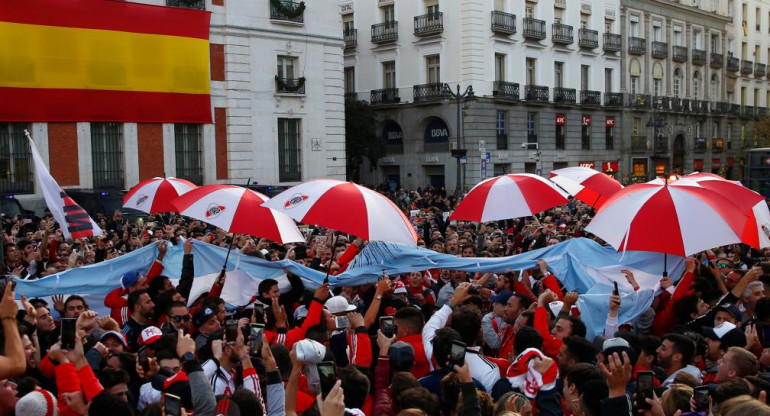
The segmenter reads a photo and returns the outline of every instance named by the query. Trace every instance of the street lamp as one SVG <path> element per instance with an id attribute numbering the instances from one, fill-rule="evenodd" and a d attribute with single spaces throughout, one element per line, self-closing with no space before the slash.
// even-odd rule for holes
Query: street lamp
<path id="1" fill-rule="evenodd" d="M 658 136 L 658 129 L 663 128 L 668 124 L 663 118 L 659 118 L 653 115 L 646 124 L 647 127 L 653 127 L 653 153 L 651 159 L 652 163 L 652 167 L 649 179 L 654 179 L 656 176 L 656 167 L 657 157 L 656 159 Z"/>
<path id="2" fill-rule="evenodd" d="M 458 83 L 456 92 L 452 91 L 448 84 L 444 84 L 443 89 L 443 94 L 447 97 L 454 99 L 456 101 L 457 123 L 457 144 L 456 148 L 451 150 L 451 155 L 457 159 L 457 175 L 455 197 L 455 202 L 459 201 L 463 187 L 461 182 L 463 177 L 461 158 L 467 156 L 467 149 L 464 148 L 463 137 L 463 121 L 461 113 L 461 105 L 463 100 L 466 102 L 477 99 L 470 84 L 462 94 Z"/>

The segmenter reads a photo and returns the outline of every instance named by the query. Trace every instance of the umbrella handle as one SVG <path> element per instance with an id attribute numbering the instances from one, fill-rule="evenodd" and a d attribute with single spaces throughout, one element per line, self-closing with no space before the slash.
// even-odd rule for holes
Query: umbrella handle
<path id="1" fill-rule="evenodd" d="M 667 266 L 667 253 L 664 253 L 664 266 L 663 277 L 668 277 Z"/>
<path id="2" fill-rule="evenodd" d="M 222 270 L 223 272 L 226 271 L 227 264 L 229 259 L 229 257 L 233 244 L 236 235 L 234 234 L 232 239 L 231 240 L 229 245 L 228 246 L 228 250 L 226 256 L 225 262 L 224 262 Z"/>

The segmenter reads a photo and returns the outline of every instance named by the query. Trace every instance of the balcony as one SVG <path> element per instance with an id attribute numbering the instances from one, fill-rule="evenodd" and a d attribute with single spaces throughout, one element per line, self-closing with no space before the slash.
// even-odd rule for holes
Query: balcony
<path id="1" fill-rule="evenodd" d="M 514 35 L 517 33 L 516 28 L 516 15 L 499 11 L 491 11 L 491 30 L 496 33 L 499 33 L 507 35 Z"/>
<path id="2" fill-rule="evenodd" d="M 549 103 L 549 87 L 545 86 L 533 85 L 525 85 L 525 95 L 524 99 L 528 102 L 535 103 Z"/>
<path id="3" fill-rule="evenodd" d="M 732 116 L 736 116 L 736 117 L 741 115 L 741 106 L 738 104 L 730 104 L 729 113 Z"/>
<path id="4" fill-rule="evenodd" d="M 628 48 L 628 53 L 635 55 L 642 55 L 646 54 L 646 39 L 642 38 L 634 37 L 629 37 L 628 39 L 629 43 Z"/>
<path id="5" fill-rule="evenodd" d="M 748 118 L 753 118 L 754 116 L 754 106 L 743 105 L 742 110 L 742 116 Z"/>
<path id="6" fill-rule="evenodd" d="M 371 91 L 370 102 L 371 106 L 372 105 L 396 104 L 400 102 L 399 91 L 397 88 L 385 88 L 383 89 L 376 89 Z"/>
<path id="7" fill-rule="evenodd" d="M 622 38 L 620 34 L 608 33 L 603 33 L 603 50 L 607 52 L 619 52 L 622 47 Z"/>
<path id="8" fill-rule="evenodd" d="M 205 6 L 206 4 L 205 0 L 184 1 L 182 0 L 166 0 L 166 5 L 170 7 L 175 7 L 200 10 L 205 10 Z"/>
<path id="9" fill-rule="evenodd" d="M 726 66 L 727 71 L 732 72 L 738 72 L 740 69 L 740 60 L 737 58 L 733 57 L 729 57 L 727 61 L 727 68 Z"/>
<path id="10" fill-rule="evenodd" d="M 647 109 L 651 108 L 651 96 L 644 94 L 629 94 L 628 106 L 633 108 L 640 109 Z"/>
<path id="11" fill-rule="evenodd" d="M 306 79 L 304 77 L 298 78 L 283 78 L 275 75 L 276 85 L 276 93 L 289 94 L 294 94 L 301 95 L 305 94 L 305 83 Z"/>
<path id="12" fill-rule="evenodd" d="M 646 152 L 648 149 L 647 140 L 647 136 L 631 136 L 631 150 L 634 152 Z"/>
<path id="13" fill-rule="evenodd" d="M 504 81 L 493 81 L 493 97 L 500 100 L 519 101 L 520 97 L 520 85 L 517 83 L 508 82 Z"/>
<path id="14" fill-rule="evenodd" d="M 574 42 L 573 31 L 573 26 L 560 23 L 553 23 L 552 26 L 552 41 L 555 43 L 566 45 L 572 44 Z"/>
<path id="15" fill-rule="evenodd" d="M 711 113 L 718 116 L 725 115 L 729 110 L 729 106 L 727 103 L 719 101 L 712 101 L 710 104 L 710 109 Z"/>
<path id="16" fill-rule="evenodd" d="M 432 102 L 446 98 L 445 89 L 446 84 L 439 82 L 433 83 L 414 85 L 413 88 L 413 98 L 415 103 L 419 103 Z"/>
<path id="17" fill-rule="evenodd" d="M 377 44 L 378 44 L 396 41 L 398 38 L 398 21 L 387 21 L 387 22 L 376 24 L 371 25 L 371 42 Z"/>
<path id="18" fill-rule="evenodd" d="M 693 49 L 692 52 L 692 64 L 700 66 L 705 65 L 706 61 L 706 52 L 705 50 Z M 685 54 L 687 53 L 686 46 L 685 48 Z M 676 48 L 675 46 L 675 52 L 676 50 L 677 46 Z"/>
<path id="19" fill-rule="evenodd" d="M 668 137 L 659 135 L 655 140 L 654 153 L 657 154 L 664 153 L 668 153 L 669 149 L 668 142 Z"/>
<path id="20" fill-rule="evenodd" d="M 581 90 L 580 97 L 580 102 L 582 105 L 593 106 L 597 106 L 601 105 L 601 95 L 600 91 Z"/>
<path id="21" fill-rule="evenodd" d="M 553 91 L 553 102 L 556 104 L 575 104 L 576 100 L 576 91 L 575 89 L 559 87 L 555 87 Z"/>
<path id="22" fill-rule="evenodd" d="M 677 112 L 682 112 L 683 110 L 683 100 L 678 97 L 674 97 L 670 99 L 670 107 L 672 111 Z"/>
<path id="23" fill-rule="evenodd" d="M 759 78 L 761 77 L 765 77 L 767 72 L 766 71 L 766 64 L 757 62 L 754 65 L 754 73 L 755 77 Z"/>
<path id="24" fill-rule="evenodd" d="M 724 65 L 724 55 L 720 53 L 711 52 L 710 57 L 710 67 L 714 69 L 719 69 L 723 67 Z"/>
<path id="25" fill-rule="evenodd" d="M 664 42 L 654 41 L 652 43 L 652 52 L 651 54 L 653 58 L 666 59 L 668 56 L 668 43 Z"/>
<path id="26" fill-rule="evenodd" d="M 708 113 L 709 106 L 709 102 L 708 101 L 698 100 L 693 99 L 692 101 L 691 99 L 691 112 L 699 114 L 704 114 Z"/>
<path id="27" fill-rule="evenodd" d="M 712 153 L 720 153 L 723 151 L 724 147 L 724 139 L 722 138 L 712 138 L 712 146 L 711 144 Z"/>
<path id="28" fill-rule="evenodd" d="M 667 111 L 670 110 L 670 101 L 669 97 L 663 96 L 653 96 L 652 103 L 652 107 L 655 109 Z"/>
<path id="29" fill-rule="evenodd" d="M 767 111 L 767 107 L 757 107 L 756 110 L 756 117 L 761 118 L 767 117 L 768 112 Z"/>
<path id="30" fill-rule="evenodd" d="M 673 61 L 678 62 L 687 62 L 688 56 L 688 47 L 674 45 L 672 49 L 672 57 Z M 703 51 L 704 55 L 705 58 L 705 51 Z"/>
<path id="31" fill-rule="evenodd" d="M 546 34 L 545 27 L 546 23 L 545 21 L 532 18 L 523 18 L 523 35 L 525 39 L 542 40 L 546 38 Z"/>
<path id="32" fill-rule="evenodd" d="M 681 110 L 682 112 L 689 113 L 691 110 L 691 100 L 689 99 L 682 99 L 682 103 Z"/>
<path id="33" fill-rule="evenodd" d="M 343 32 L 343 36 L 344 40 L 345 48 L 356 48 L 357 44 L 357 29 L 350 29 Z"/>
<path id="34" fill-rule="evenodd" d="M 305 3 L 303 2 L 296 3 L 291 1 L 280 0 L 276 1 L 270 1 L 270 20 L 281 21 L 296 23 L 304 23 L 304 17 Z M 180 1 L 182 0 L 175 0 Z"/>
<path id="35" fill-rule="evenodd" d="M 619 107 L 623 106 L 623 93 L 609 93 L 605 92 L 604 97 L 604 106 L 611 107 Z"/>
<path id="36" fill-rule="evenodd" d="M 579 46 L 584 48 L 593 49 L 599 47 L 598 31 L 590 29 L 579 29 L 578 32 L 579 42 Z"/>
<path id="37" fill-rule="evenodd" d="M 415 36 L 427 36 L 439 34 L 443 32 L 443 12 L 439 12 L 437 13 L 431 13 L 414 17 L 414 32 Z"/>
<path id="38" fill-rule="evenodd" d="M 742 60 L 741 63 L 741 74 L 744 75 L 750 75 L 752 74 L 754 69 L 754 65 L 753 61 L 746 60 Z"/>
<path id="39" fill-rule="evenodd" d="M 694 140 L 694 152 L 698 153 L 702 153 L 706 151 L 708 146 L 707 143 L 708 143 L 708 139 L 704 137 L 696 137 Z"/>

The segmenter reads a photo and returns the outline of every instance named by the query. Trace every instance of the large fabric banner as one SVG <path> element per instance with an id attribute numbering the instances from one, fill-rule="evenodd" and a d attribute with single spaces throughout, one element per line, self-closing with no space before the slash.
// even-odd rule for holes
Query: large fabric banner
<path id="1" fill-rule="evenodd" d="M 3 40 L 0 57 L 0 119 L 8 121 L 94 121 L 211 123 L 209 59 L 209 12 L 204 11 L 107 0 L 25 0 L 4 2 L 0 16 L 0 36 Z"/>
<path id="2" fill-rule="evenodd" d="M 356 286 L 377 281 L 384 267 L 390 275 L 430 269 L 450 269 L 474 272 L 501 272 L 534 268 L 538 259 L 544 259 L 553 273 L 569 289 L 581 293 L 578 306 L 591 336 L 601 333 L 609 310 L 608 297 L 612 290 L 612 282 L 617 281 L 623 298 L 619 316 L 620 323 L 630 321 L 646 310 L 651 303 L 663 270 L 663 255 L 658 253 L 638 252 L 619 253 L 586 238 L 577 238 L 555 245 L 511 257 L 493 258 L 462 258 L 425 249 L 390 243 L 373 242 L 367 245 L 342 274 L 329 277 L 333 286 Z M 30 298 L 48 296 L 55 294 L 80 294 L 103 295 L 120 286 L 120 278 L 126 272 L 132 270 L 147 271 L 157 255 L 157 246 L 153 244 L 114 259 L 100 263 L 69 270 L 34 281 L 18 281 L 17 295 L 25 295 Z M 227 265 L 228 276 L 223 293 L 224 300 L 235 307 L 241 305 L 254 293 L 242 293 L 253 290 L 259 281 L 268 278 L 280 279 L 287 271 L 300 276 L 308 287 L 315 288 L 323 282 L 325 273 L 310 269 L 290 260 L 272 262 L 233 251 Z M 215 275 L 220 272 L 226 256 L 226 249 L 196 241 L 193 248 L 196 281 L 192 293 L 207 291 Z M 181 274 L 183 248 L 178 245 L 170 247 L 163 261 L 164 275 L 176 280 Z M 675 280 L 679 279 L 684 269 L 684 258 L 668 255 L 668 273 Z M 633 270 L 641 289 L 634 292 L 621 272 L 622 268 Z"/>

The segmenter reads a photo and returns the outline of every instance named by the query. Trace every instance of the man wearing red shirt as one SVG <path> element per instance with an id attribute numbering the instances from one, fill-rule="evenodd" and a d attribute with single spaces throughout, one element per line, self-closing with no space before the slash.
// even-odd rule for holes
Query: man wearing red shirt
<path id="1" fill-rule="evenodd" d="M 396 312 L 394 319 L 397 327 L 396 340 L 405 342 L 411 345 L 414 350 L 414 364 L 411 371 L 417 379 L 421 378 L 428 374 L 431 370 L 430 365 L 425 353 L 422 338 L 422 331 L 424 324 L 424 319 L 422 313 L 417 309 L 413 307 L 406 307 Z"/>

